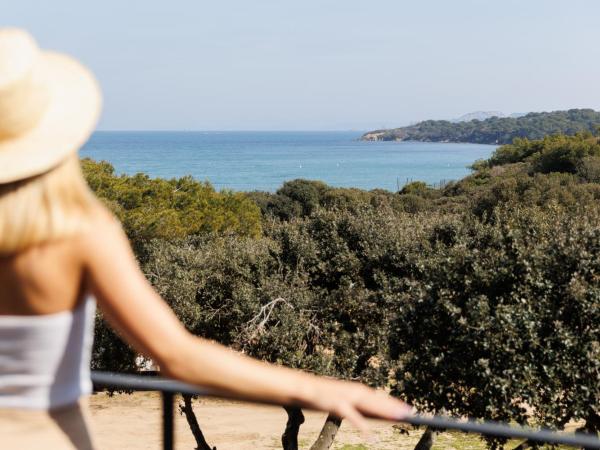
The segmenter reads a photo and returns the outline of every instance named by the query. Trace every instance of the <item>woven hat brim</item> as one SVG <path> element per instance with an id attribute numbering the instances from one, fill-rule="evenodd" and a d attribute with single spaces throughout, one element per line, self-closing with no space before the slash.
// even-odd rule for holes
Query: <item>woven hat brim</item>
<path id="1" fill-rule="evenodd" d="M 52 52 L 45 52 L 40 55 L 39 70 L 49 91 L 50 99 L 46 110 L 36 125 L 25 133 L 14 138 L 0 141 L 0 183 L 7 183 L 31 177 L 50 170 L 80 148 L 86 142 L 96 126 L 101 108 L 101 95 L 99 86 L 91 72 L 78 62 L 69 56 Z"/>

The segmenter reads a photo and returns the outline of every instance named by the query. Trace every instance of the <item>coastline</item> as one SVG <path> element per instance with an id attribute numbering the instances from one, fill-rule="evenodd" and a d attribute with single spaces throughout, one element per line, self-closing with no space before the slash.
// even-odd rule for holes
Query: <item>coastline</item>
<path id="1" fill-rule="evenodd" d="M 142 172 L 149 176 L 170 179 L 189 175 L 198 180 L 207 180 L 218 190 L 227 189 L 239 192 L 263 191 L 275 192 L 287 181 L 298 179 L 320 180 L 332 187 L 354 188 L 364 190 L 383 189 L 391 191 L 397 190 L 398 180 L 413 179 L 433 184 L 443 180 L 459 180 L 470 173 L 469 166 L 479 159 L 489 158 L 496 146 L 458 143 L 392 142 L 378 146 L 359 140 L 356 132 L 305 132 L 301 133 L 261 132 L 225 132 L 221 133 L 189 132 L 102 132 L 94 135 L 81 152 L 81 157 L 89 157 L 96 161 L 106 161 L 113 165 L 116 173 L 131 175 Z"/>

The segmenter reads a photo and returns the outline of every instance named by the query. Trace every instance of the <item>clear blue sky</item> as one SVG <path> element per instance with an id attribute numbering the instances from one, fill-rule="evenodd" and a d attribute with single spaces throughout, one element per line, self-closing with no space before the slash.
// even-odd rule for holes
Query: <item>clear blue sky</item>
<path id="1" fill-rule="evenodd" d="M 452 118 L 475 110 L 499 110 L 507 113 L 589 107 L 600 110 L 600 0 L 360 0 L 301 0 L 232 0 L 204 1 L 106 0 L 93 2 L 69 0 L 2 0 L 0 18 L 3 25 L 23 26 L 33 32 L 43 47 L 57 49 L 76 55 L 95 71 L 104 89 L 105 107 L 100 127 L 104 129 L 192 129 L 196 130 L 257 129 L 267 130 L 354 129 L 360 130 L 399 125 L 426 118 Z"/>

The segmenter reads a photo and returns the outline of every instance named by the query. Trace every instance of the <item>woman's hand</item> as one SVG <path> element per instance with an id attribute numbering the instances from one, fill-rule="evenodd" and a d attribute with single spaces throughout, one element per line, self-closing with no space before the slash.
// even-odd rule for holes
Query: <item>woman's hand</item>
<path id="1" fill-rule="evenodd" d="M 411 415 L 413 411 L 409 405 L 381 391 L 376 390 L 359 383 L 343 381 L 318 377 L 314 377 L 311 381 L 314 385 L 311 396 L 306 402 L 306 407 L 328 412 L 340 418 L 344 418 L 363 433 L 369 429 L 366 417 L 390 420 L 400 420 Z"/>

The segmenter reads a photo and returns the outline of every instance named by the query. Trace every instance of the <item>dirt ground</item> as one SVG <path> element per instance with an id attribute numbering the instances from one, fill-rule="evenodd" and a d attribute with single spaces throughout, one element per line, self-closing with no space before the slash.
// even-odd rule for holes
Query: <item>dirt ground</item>
<path id="1" fill-rule="evenodd" d="M 220 450 L 281 449 L 280 437 L 285 427 L 287 416 L 282 408 L 211 399 L 194 399 L 194 408 L 197 418 L 209 444 Z M 111 397 L 104 393 L 94 394 L 90 400 L 92 419 L 99 450 L 157 450 L 161 448 L 162 411 L 160 396 L 156 393 L 138 392 L 130 395 L 118 394 Z M 369 440 L 347 424 L 342 424 L 334 443 L 333 450 L 413 450 L 424 429 L 405 428 L 408 434 L 402 433 L 390 422 L 372 421 L 372 432 Z M 436 437 L 433 450 L 482 450 L 486 448 L 482 440 L 476 435 L 445 431 Z M 299 448 L 308 450 L 317 437 L 326 417 L 322 413 L 305 412 L 306 421 L 301 428 L 299 436 Z M 195 442 L 184 416 L 176 412 L 175 448 L 179 450 L 195 450 Z M 505 448 L 514 448 L 520 441 L 510 441 Z M 572 432 L 578 424 L 572 424 L 566 428 Z"/>
<path id="2" fill-rule="evenodd" d="M 207 441 L 219 450 L 281 449 L 280 437 L 285 427 L 287 417 L 284 409 L 236 402 L 207 399 L 194 400 L 194 409 Z M 90 402 L 93 424 L 100 449 L 123 450 L 159 449 L 161 444 L 161 431 L 162 417 L 160 397 L 155 393 L 118 394 L 112 397 L 104 393 L 92 395 Z M 373 435 L 370 442 L 346 424 L 342 424 L 333 448 L 346 450 L 371 449 L 412 449 L 418 440 L 421 431 L 411 431 L 410 436 L 402 435 L 388 422 L 373 421 Z M 306 422 L 302 425 L 299 437 L 300 448 L 308 449 L 317 437 L 325 419 L 325 414 L 305 412 Z M 191 450 L 195 448 L 195 442 L 184 417 L 176 412 L 176 449 Z"/>

